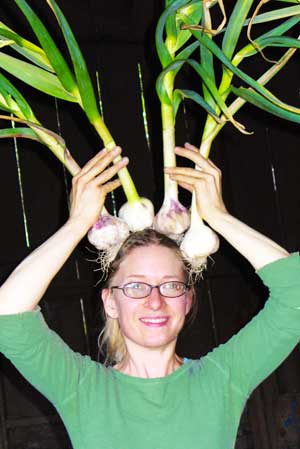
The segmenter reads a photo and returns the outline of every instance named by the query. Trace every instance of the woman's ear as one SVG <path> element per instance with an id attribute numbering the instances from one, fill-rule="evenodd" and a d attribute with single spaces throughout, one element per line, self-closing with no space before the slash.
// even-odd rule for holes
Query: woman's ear
<path id="1" fill-rule="evenodd" d="M 186 302 L 186 308 L 185 313 L 186 315 L 190 312 L 193 302 L 194 289 L 192 288 L 191 288 L 187 291 Z"/>
<path id="2" fill-rule="evenodd" d="M 114 319 L 118 318 L 118 311 L 116 302 L 113 296 L 112 290 L 108 288 L 104 288 L 101 293 L 101 296 L 106 314 L 109 317 Z"/>

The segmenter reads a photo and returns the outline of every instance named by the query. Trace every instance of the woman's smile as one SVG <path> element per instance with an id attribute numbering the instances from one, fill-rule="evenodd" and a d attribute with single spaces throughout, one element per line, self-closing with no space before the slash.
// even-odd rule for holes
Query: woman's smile
<path id="1" fill-rule="evenodd" d="M 163 317 L 143 317 L 138 319 L 145 325 L 149 327 L 153 327 L 153 328 L 166 326 L 169 320 L 169 317 L 161 316 Z"/>

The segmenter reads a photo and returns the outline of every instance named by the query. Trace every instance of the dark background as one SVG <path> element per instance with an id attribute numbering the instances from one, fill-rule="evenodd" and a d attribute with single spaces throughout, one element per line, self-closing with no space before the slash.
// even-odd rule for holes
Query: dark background
<path id="1" fill-rule="evenodd" d="M 119 0 L 112 2 L 89 0 L 60 0 L 60 5 L 69 21 L 84 53 L 95 85 L 98 72 L 105 121 L 117 142 L 130 158 L 130 169 L 140 194 L 153 200 L 158 211 L 163 197 L 162 150 L 159 102 L 155 90 L 155 80 L 161 70 L 154 49 L 154 26 L 163 8 L 162 0 Z M 288 123 L 248 106 L 238 113 L 237 117 L 253 135 L 243 136 L 228 123 L 216 140 L 210 157 L 223 170 L 225 202 L 230 212 L 292 251 L 299 250 L 300 195 L 299 188 L 299 130 L 297 125 Z M 68 217 L 67 201 L 70 177 L 49 151 L 34 142 L 3 140 L 0 144 L 1 171 L 0 188 L 2 201 L 0 274 L 2 282 L 21 260 L 55 231 Z M 215 256 L 198 288 L 200 306 L 197 320 L 184 331 L 177 351 L 189 357 L 199 357 L 240 329 L 263 306 L 267 293 L 249 265 L 223 241 L 220 250 Z M 96 255 L 85 239 L 54 280 L 40 305 L 50 326 L 59 333 L 73 349 L 97 358 L 97 337 L 101 329 L 100 274 L 94 261 Z M 286 361 L 253 395 L 241 423 L 237 445 L 238 449 L 289 449 L 300 447 L 299 430 L 299 348 Z M 0 449 L 53 449 L 70 447 L 62 425 L 50 404 L 25 382 L 6 359 L 1 357 L 1 426 Z M 45 126 L 62 134 L 75 159 L 81 166 L 101 147 L 101 143 L 78 106 L 54 100 L 16 82 Z M 299 53 L 268 86 L 280 98 L 299 107 Z M 182 144 L 187 140 L 199 146 L 204 114 L 187 101 L 178 118 L 177 143 Z M 12 0 L 1 0 L 0 20 L 31 40 L 35 40 Z M 45 1 L 33 0 L 29 2 L 44 20 L 63 49 L 61 37 Z M 259 56 L 246 62 L 244 68 L 253 76 L 262 73 L 268 65 Z M 146 138 L 141 105 L 141 88 L 138 73 L 138 63 L 141 67 L 150 138 Z M 181 84 L 191 88 L 199 82 L 186 69 L 180 79 Z M 115 195 L 118 208 L 125 201 L 121 191 Z M 181 200 L 188 206 L 190 198 L 182 193 Z M 113 209 L 113 200 L 108 198 L 108 208 Z M 226 1 L 228 12 L 234 2 Z M 28 231 L 26 240 L 24 220 Z M 294 422 L 286 421 L 292 415 Z"/>

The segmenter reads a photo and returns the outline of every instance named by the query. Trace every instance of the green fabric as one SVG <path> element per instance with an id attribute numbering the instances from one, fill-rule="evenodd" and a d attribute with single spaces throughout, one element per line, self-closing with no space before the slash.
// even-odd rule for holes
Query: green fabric
<path id="1" fill-rule="evenodd" d="M 55 405 L 65 424 L 75 449 L 233 449 L 240 417 L 248 396 L 257 385 L 276 368 L 295 346 L 300 338 L 300 258 L 295 254 L 287 258 L 266 266 L 258 272 L 264 283 L 270 287 L 270 298 L 261 312 L 234 337 L 199 360 L 190 360 L 170 375 L 162 378 L 146 379 L 131 377 L 102 366 L 89 358 L 75 353 L 52 331 L 47 326 L 39 310 L 15 315 L 0 317 L 0 347 L 2 351 L 34 386 L 38 389 Z"/>

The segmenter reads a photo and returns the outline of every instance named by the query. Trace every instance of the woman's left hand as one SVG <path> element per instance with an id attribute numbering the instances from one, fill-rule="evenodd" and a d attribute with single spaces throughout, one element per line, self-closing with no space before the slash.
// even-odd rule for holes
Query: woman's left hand
<path id="1" fill-rule="evenodd" d="M 288 256 L 288 252 L 276 243 L 260 233 L 245 224 L 228 213 L 224 204 L 222 196 L 221 177 L 221 171 L 210 161 L 201 156 L 197 148 L 189 144 L 185 144 L 184 148 L 180 147 L 176 147 L 175 151 L 177 155 L 185 157 L 196 164 L 196 168 L 186 168 L 182 167 L 172 168 L 166 168 L 165 172 L 182 187 L 194 193 L 196 197 L 196 205 L 200 216 L 216 231 L 221 235 L 252 264 L 255 269 L 259 269 L 265 265 L 281 258 Z"/>
<path id="2" fill-rule="evenodd" d="M 185 147 L 176 147 L 175 151 L 178 156 L 185 157 L 194 163 L 196 167 L 194 168 L 183 167 L 169 168 L 165 168 L 165 172 L 169 175 L 171 179 L 175 181 L 182 187 L 195 194 L 196 198 L 196 203 L 198 212 L 202 219 L 212 226 L 214 222 L 220 214 L 228 213 L 223 201 L 222 192 L 222 175 L 220 169 L 214 165 L 212 161 L 206 159 L 200 154 L 198 149 L 194 146 L 189 144 L 185 144 Z"/>

